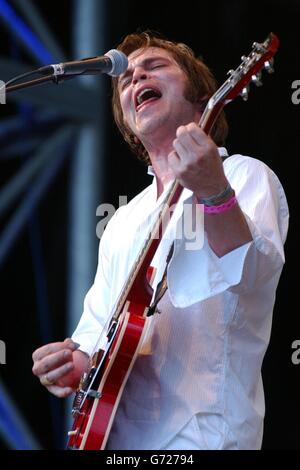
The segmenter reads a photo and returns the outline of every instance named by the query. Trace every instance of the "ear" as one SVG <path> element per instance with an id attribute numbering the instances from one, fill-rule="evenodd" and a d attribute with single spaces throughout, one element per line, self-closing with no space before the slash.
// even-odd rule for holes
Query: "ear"
<path id="1" fill-rule="evenodd" d="M 141 143 L 139 139 L 135 136 L 134 136 L 133 140 L 136 145 L 139 145 Z"/>

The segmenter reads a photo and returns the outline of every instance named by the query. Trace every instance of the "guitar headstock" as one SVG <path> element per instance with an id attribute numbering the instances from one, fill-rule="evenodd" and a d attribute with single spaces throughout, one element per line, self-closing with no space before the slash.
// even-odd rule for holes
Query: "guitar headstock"
<path id="1" fill-rule="evenodd" d="M 252 81 L 256 86 L 262 86 L 262 70 L 265 69 L 268 73 L 272 73 L 274 71 L 273 66 L 274 59 L 273 58 L 279 46 L 279 40 L 274 33 L 270 33 L 266 40 L 262 43 L 253 42 L 252 50 L 248 56 L 242 56 L 242 63 L 234 70 L 230 70 L 228 73 L 229 77 L 220 89 L 216 92 L 214 96 L 218 101 L 225 100 L 225 104 L 239 95 L 246 101 L 248 97 L 249 85 Z"/>
<path id="2" fill-rule="evenodd" d="M 208 134 L 216 119 L 224 106 L 230 102 L 238 96 L 242 96 L 244 100 L 248 100 L 249 85 L 252 81 L 257 86 L 262 86 L 261 78 L 263 68 L 269 73 L 273 73 L 273 58 L 279 46 L 279 39 L 274 33 L 270 33 L 266 40 L 262 43 L 253 42 L 252 50 L 248 56 L 242 56 L 242 63 L 234 70 L 229 70 L 228 74 L 229 78 L 224 83 L 214 94 L 209 100 L 205 110 L 199 122 L 200 125 Z"/>

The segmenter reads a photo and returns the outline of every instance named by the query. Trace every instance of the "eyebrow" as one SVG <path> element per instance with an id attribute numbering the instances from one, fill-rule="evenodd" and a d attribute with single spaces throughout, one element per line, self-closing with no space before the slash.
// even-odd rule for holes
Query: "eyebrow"
<path id="1" fill-rule="evenodd" d="M 143 59 L 141 63 L 138 65 L 148 66 L 153 62 L 157 61 L 158 60 L 165 60 L 170 62 L 170 59 L 167 57 L 157 56 L 153 56 L 155 57 L 151 57 Z M 123 81 L 130 76 L 132 76 L 134 70 L 131 68 L 127 68 L 126 72 L 122 75 L 120 76 L 119 80 L 119 84 Z"/>

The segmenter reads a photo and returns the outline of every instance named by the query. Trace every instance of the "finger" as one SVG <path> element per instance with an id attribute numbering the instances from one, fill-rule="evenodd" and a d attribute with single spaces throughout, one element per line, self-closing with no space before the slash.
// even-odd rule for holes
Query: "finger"
<path id="1" fill-rule="evenodd" d="M 71 395 L 74 392 L 72 388 L 70 387 L 62 387 L 54 385 L 52 385 L 46 387 L 49 392 L 56 396 L 60 398 L 64 398 Z"/>
<path id="2" fill-rule="evenodd" d="M 207 147 L 211 145 L 215 146 L 214 142 L 213 141 L 210 136 L 205 133 L 201 128 L 194 123 L 191 123 L 186 126 L 187 127 L 187 131 L 197 144 L 203 147 Z"/>
<path id="3" fill-rule="evenodd" d="M 202 127 L 196 126 L 198 125 L 194 122 L 192 122 L 186 126 L 186 129 L 188 133 L 197 143 L 199 145 L 203 144 L 209 137 L 201 128 Z"/>
<path id="4" fill-rule="evenodd" d="M 181 162 L 180 158 L 175 150 L 171 152 L 170 153 L 168 156 L 169 165 L 170 165 L 172 169 L 177 168 L 181 163 Z"/>
<path id="5" fill-rule="evenodd" d="M 74 345 L 77 347 L 81 346 L 79 344 L 79 343 L 74 342 L 72 338 L 67 337 L 67 338 L 64 339 L 63 343 L 66 343 L 68 347 L 74 347 Z"/>
<path id="6" fill-rule="evenodd" d="M 184 148 L 187 153 L 195 154 L 199 154 L 200 148 L 199 142 L 195 140 L 189 131 L 188 131 L 186 126 L 180 126 L 182 127 L 177 130 L 177 137 L 173 143 L 174 146 L 174 142 L 179 142 Z M 202 144 L 201 143 L 203 149 L 203 142 Z"/>
<path id="7" fill-rule="evenodd" d="M 34 363 L 32 370 L 35 375 L 39 376 L 59 367 L 60 366 L 68 362 L 72 361 L 72 351 L 69 349 L 64 349 L 53 354 L 49 354 L 41 360 Z"/>
<path id="8" fill-rule="evenodd" d="M 209 135 L 206 134 L 196 123 L 192 122 L 185 126 L 182 126 L 177 129 L 178 136 L 181 136 L 182 138 L 183 139 L 189 136 L 193 142 L 202 147 L 206 147 L 209 143 L 213 143 L 213 142 Z"/>
<path id="9" fill-rule="evenodd" d="M 180 163 L 187 158 L 188 152 L 189 154 L 189 149 L 188 149 L 177 139 L 176 138 L 173 142 L 173 146 L 176 152 L 175 152 L 178 159 L 179 159 Z"/>
<path id="10" fill-rule="evenodd" d="M 34 361 L 38 361 L 42 359 L 46 356 L 52 353 L 54 353 L 61 350 L 62 349 L 68 348 L 72 350 L 76 350 L 79 346 L 79 344 L 72 341 L 72 339 L 68 338 L 61 342 L 57 342 L 48 344 L 41 347 L 34 351 L 32 355 L 33 362 Z"/>
<path id="11" fill-rule="evenodd" d="M 188 149 L 194 141 L 191 136 L 190 136 L 186 126 L 181 126 L 177 129 L 176 134 L 176 140 L 179 141 L 188 151 Z"/>
<path id="12" fill-rule="evenodd" d="M 74 364 L 73 362 L 69 362 L 65 364 L 53 370 L 52 370 L 46 374 L 47 381 L 50 382 L 54 383 L 70 372 L 74 369 Z"/>

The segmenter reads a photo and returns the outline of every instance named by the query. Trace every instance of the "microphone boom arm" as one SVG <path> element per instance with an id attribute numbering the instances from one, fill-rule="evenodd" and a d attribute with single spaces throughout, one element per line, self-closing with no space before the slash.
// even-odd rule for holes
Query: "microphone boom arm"
<path id="1" fill-rule="evenodd" d="M 47 83 L 52 81 L 56 84 L 58 84 L 62 81 L 83 75 L 93 75 L 101 73 L 106 73 L 114 77 L 123 73 L 128 68 L 128 61 L 127 57 L 123 52 L 113 49 L 106 53 L 103 57 L 93 57 L 75 61 L 50 65 L 44 66 L 34 71 L 13 78 L 4 85 L 6 93 Z M 46 76 L 18 84 L 12 85 L 10 84 L 32 74 L 46 75 Z"/>
<path id="2" fill-rule="evenodd" d="M 76 75 L 60 76 L 48 75 L 44 77 L 42 77 L 32 80 L 14 85 L 7 86 L 5 89 L 5 92 L 8 93 L 19 90 L 45 84 L 51 82 L 52 82 L 58 85 L 59 83 L 64 81 L 70 79 L 74 78 L 78 76 L 78 74 L 74 74 Z"/>

